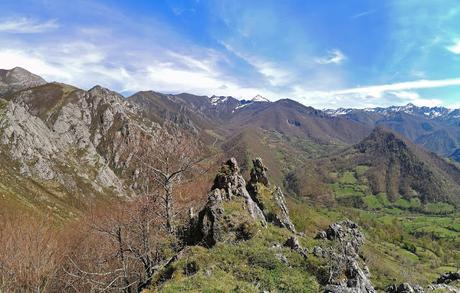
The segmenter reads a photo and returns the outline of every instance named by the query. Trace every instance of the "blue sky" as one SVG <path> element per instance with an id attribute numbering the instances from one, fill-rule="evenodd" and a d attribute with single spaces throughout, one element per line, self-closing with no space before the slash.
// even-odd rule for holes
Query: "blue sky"
<path id="1" fill-rule="evenodd" d="M 69 83 L 86 89 L 98 84 L 128 95 L 139 90 L 153 90 L 170 93 L 187 92 L 208 95 L 230 95 L 240 98 L 249 98 L 260 94 L 272 100 L 290 98 L 318 108 L 385 106 L 395 104 L 441 105 L 460 108 L 460 3 L 456 0 L 345 0 L 299 1 L 177 0 L 99 1 L 5 0 L 0 2 L 0 68 L 23 67 L 52 81 Z"/>

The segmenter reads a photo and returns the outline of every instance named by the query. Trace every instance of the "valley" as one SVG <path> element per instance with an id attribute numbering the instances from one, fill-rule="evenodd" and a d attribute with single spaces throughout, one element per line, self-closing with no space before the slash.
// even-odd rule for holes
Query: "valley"
<path id="1" fill-rule="evenodd" d="M 45 220 L 62 254 L 49 271 L 27 271 L 26 276 L 14 275 L 19 270 L 1 271 L 0 290 L 11 291 L 21 281 L 25 292 L 37 286 L 46 291 L 71 291 L 101 290 L 103 284 L 116 291 L 122 288 L 150 292 L 389 292 L 391 285 L 409 284 L 426 288 L 429 292 L 458 286 L 458 280 L 448 284 L 433 284 L 441 274 L 458 271 L 460 264 L 460 170 L 457 158 L 460 117 L 457 110 L 408 106 L 368 109 L 318 110 L 288 99 L 272 102 L 259 96 L 251 100 L 188 94 L 165 94 L 143 90 L 127 97 L 98 85 L 88 90 L 56 82 L 50 83 L 20 67 L 0 72 L 0 217 L 13 224 L 0 229 L 6 252 L 15 255 L 14 244 L 27 245 L 26 237 L 36 237 L 25 219 L 35 222 Z M 108 257 L 117 246 L 132 259 L 128 262 Z M 0 265 L 10 262 L 21 267 L 4 253 L 0 258 Z M 316 236 L 323 231 L 334 231 L 334 236 Z M 141 240 L 150 244 L 137 248 Z M 35 255 L 24 255 L 32 260 Z"/>

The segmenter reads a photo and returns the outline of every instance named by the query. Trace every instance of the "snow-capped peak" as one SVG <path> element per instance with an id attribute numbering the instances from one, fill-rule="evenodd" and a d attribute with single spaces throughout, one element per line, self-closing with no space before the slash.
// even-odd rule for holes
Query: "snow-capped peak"
<path id="1" fill-rule="evenodd" d="M 439 106 L 433 107 L 421 106 L 417 106 L 411 103 L 403 106 L 391 106 L 386 108 L 380 107 L 373 108 L 355 109 L 351 108 L 347 109 L 342 108 L 334 109 L 328 109 L 324 112 L 332 116 L 339 116 L 361 111 L 368 112 L 372 112 L 387 116 L 397 113 L 403 113 L 411 115 L 419 116 L 423 116 L 429 119 L 439 119 L 460 118 L 460 109 L 451 109 Z"/>
<path id="2" fill-rule="evenodd" d="M 225 102 L 228 98 L 229 97 L 221 96 L 215 96 L 215 95 L 210 98 L 210 100 L 211 104 L 215 106 L 216 105 L 220 103 Z"/>
<path id="3" fill-rule="evenodd" d="M 264 97 L 260 95 L 256 95 L 255 97 L 250 100 L 253 102 L 270 102 L 269 100 Z"/>

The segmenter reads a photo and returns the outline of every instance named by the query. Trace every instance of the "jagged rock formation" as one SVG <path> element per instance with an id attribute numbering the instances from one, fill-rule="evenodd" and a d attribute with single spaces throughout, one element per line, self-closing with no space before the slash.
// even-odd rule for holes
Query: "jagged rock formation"
<path id="1" fill-rule="evenodd" d="M 331 293 L 371 293 L 376 292 L 369 278 L 369 272 L 366 265 L 359 255 L 360 249 L 364 242 L 364 236 L 361 232 L 357 224 L 348 220 L 332 224 L 326 230 L 319 233 L 316 238 L 321 239 L 326 239 L 335 242 L 336 246 L 335 249 L 330 249 L 327 253 L 327 257 L 330 262 L 330 275 L 333 276 L 326 287 L 324 292 Z M 341 278 L 345 275 L 345 279 Z"/>
<path id="2" fill-rule="evenodd" d="M 257 158 L 253 160 L 253 168 L 250 173 L 251 175 L 250 181 L 248 182 L 247 189 L 253 199 L 258 205 L 264 214 L 265 218 L 269 221 L 280 227 L 289 229 L 291 232 L 295 232 L 295 228 L 290 219 L 288 210 L 286 204 L 284 195 L 278 186 L 271 187 L 266 173 L 268 170 L 264 165 L 261 158 Z"/>
<path id="3" fill-rule="evenodd" d="M 222 167 L 219 173 L 216 175 L 212 189 L 208 196 L 208 201 L 206 205 L 199 213 L 196 219 L 192 219 L 191 238 L 188 242 L 195 243 L 201 243 L 207 246 L 211 246 L 220 241 L 230 241 L 247 239 L 260 228 L 266 225 L 266 220 L 262 212 L 257 204 L 253 200 L 246 189 L 246 183 L 243 177 L 239 173 L 239 168 L 235 158 L 230 158 Z"/>
<path id="4" fill-rule="evenodd" d="M 253 160 L 253 168 L 250 173 L 251 178 L 249 182 L 248 187 L 252 187 L 254 185 L 258 183 L 260 183 L 268 187 L 269 186 L 269 182 L 267 174 L 266 174 L 268 170 L 264 165 L 261 158 L 257 158 Z"/>
<path id="5" fill-rule="evenodd" d="M 59 84 L 46 84 L 10 95 L 5 103 L 3 113 L 0 117 L 0 141 L 11 157 L 19 163 L 19 172 L 21 176 L 35 178 L 45 182 L 50 181 L 58 182 L 64 189 L 73 194 L 84 194 L 91 190 L 95 193 L 107 193 L 111 190 L 120 195 L 124 190 L 123 183 L 109 166 L 105 156 L 97 151 L 99 143 L 98 137 L 104 135 L 104 129 L 95 126 L 95 121 L 106 123 L 106 127 L 112 126 L 112 121 L 105 116 L 99 116 L 97 112 L 104 108 L 106 112 L 111 111 L 122 113 L 123 109 L 114 105 L 113 95 L 96 93 L 94 90 L 87 92 L 72 87 Z M 65 172 L 69 169 L 73 169 L 78 172 Z"/>
<path id="6" fill-rule="evenodd" d="M 220 241 L 237 240 L 250 238 L 252 233 L 257 229 L 264 226 L 269 222 L 294 232 L 295 228 L 290 219 L 283 194 L 277 186 L 270 191 L 266 173 L 267 169 L 260 158 L 254 159 L 254 168 L 251 172 L 251 178 L 247 185 L 244 179 L 240 174 L 236 158 L 232 158 L 224 163 L 220 171 L 216 176 L 211 191 L 208 195 L 208 201 L 206 205 L 192 221 L 189 243 L 203 243 L 207 246 L 211 246 Z"/>

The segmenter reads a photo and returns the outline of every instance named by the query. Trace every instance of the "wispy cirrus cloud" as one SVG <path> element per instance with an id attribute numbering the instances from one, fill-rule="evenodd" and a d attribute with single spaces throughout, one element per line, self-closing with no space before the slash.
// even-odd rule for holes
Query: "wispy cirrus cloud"
<path id="1" fill-rule="evenodd" d="M 370 15 L 375 13 L 377 11 L 374 9 L 370 10 L 369 10 L 358 13 L 351 16 L 352 19 L 356 19 L 362 17 Z"/>
<path id="2" fill-rule="evenodd" d="M 21 34 L 26 33 L 42 33 L 50 31 L 59 28 L 59 24 L 57 19 L 53 19 L 42 21 L 36 19 L 25 17 L 15 17 L 17 18 L 12 18 L 0 20 L 0 32 Z"/>
<path id="3" fill-rule="evenodd" d="M 456 86 L 460 85 L 460 78 L 451 78 L 453 79 L 431 80 L 420 80 L 404 82 L 388 84 L 370 86 L 353 88 L 335 91 L 335 93 L 340 94 L 356 93 L 373 94 L 377 96 L 380 93 L 391 91 L 411 90 L 418 89 L 434 88 L 441 87 L 452 86 Z"/>
<path id="4" fill-rule="evenodd" d="M 329 53 L 325 56 L 318 58 L 314 59 L 316 63 L 324 65 L 325 64 L 339 64 L 346 60 L 346 58 L 345 54 L 341 51 L 337 49 L 334 49 L 327 52 Z"/>

